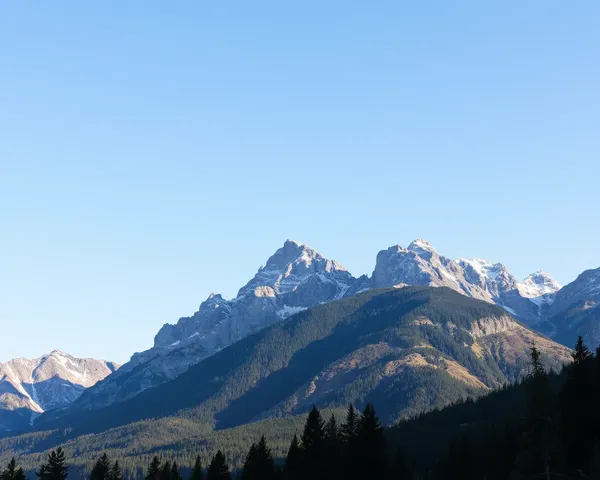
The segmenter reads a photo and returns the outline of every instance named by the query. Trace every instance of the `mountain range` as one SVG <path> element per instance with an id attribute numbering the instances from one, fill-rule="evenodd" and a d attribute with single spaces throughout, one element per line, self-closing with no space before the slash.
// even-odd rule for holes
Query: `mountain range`
<path id="1" fill-rule="evenodd" d="M 79 397 L 84 390 L 117 370 L 119 366 L 112 362 L 87 358 L 77 358 L 55 349 L 50 353 L 35 359 L 18 358 L 0 364 L 0 430 L 6 431 L 23 429 L 33 423 L 34 419 L 45 411 L 67 406 Z"/>
<path id="2" fill-rule="evenodd" d="M 395 286 L 418 285 L 449 288 L 469 297 L 497 305 L 524 324 L 548 333 L 556 322 L 561 323 L 560 310 L 551 321 L 548 316 L 562 287 L 548 274 L 540 270 L 519 282 L 500 262 L 494 264 L 478 258 L 450 259 L 441 255 L 426 241 L 418 239 L 405 248 L 397 245 L 381 251 L 377 255 L 374 270 L 371 276 L 354 277 L 337 261 L 327 259 L 308 246 L 289 240 L 271 256 L 248 283 L 240 288 L 236 297 L 228 300 L 217 294 L 210 294 L 193 316 L 181 318 L 176 324 L 165 324 L 155 336 L 154 346 L 148 350 L 134 355 L 119 371 L 84 392 L 78 400 L 68 407 L 68 411 L 84 411 L 102 408 L 134 397 L 144 391 L 176 378 L 198 363 L 240 340 L 271 325 L 312 307 L 352 296 L 364 291 Z M 66 414 L 63 410 L 54 415 Z"/>
<path id="3" fill-rule="evenodd" d="M 409 356 L 407 366 L 397 369 L 407 379 L 417 366 L 436 368 L 447 373 L 456 381 L 460 369 L 461 387 L 448 387 L 457 397 L 494 387 L 523 375 L 528 347 L 532 342 L 543 344 L 551 362 L 560 363 L 568 359 L 567 350 L 529 330 L 533 328 L 566 345 L 572 345 L 580 332 L 591 346 L 600 342 L 598 306 L 600 295 L 600 269 L 585 272 L 572 283 L 562 288 L 548 273 L 539 270 L 519 282 L 504 265 L 475 258 L 450 259 L 441 255 L 425 240 L 416 240 L 406 247 L 394 246 L 378 252 L 372 276 L 353 277 L 340 263 L 326 258 L 308 246 L 288 240 L 267 261 L 232 300 L 212 293 L 193 316 L 181 318 L 176 324 L 165 324 L 157 334 L 151 349 L 133 355 L 130 361 L 85 390 L 81 388 L 70 400 L 37 409 L 28 419 L 50 409 L 34 421 L 35 428 L 55 425 L 66 426 L 66 419 L 84 418 L 92 410 L 97 410 L 100 419 L 109 411 L 118 412 L 121 403 L 138 412 L 145 411 L 146 403 L 139 403 L 144 398 L 177 384 L 194 368 L 208 368 L 219 372 L 218 359 L 226 358 L 231 348 L 292 319 L 312 314 L 313 310 L 373 292 L 392 287 L 401 288 L 412 286 L 443 287 L 500 309 L 487 316 L 494 320 L 482 330 L 513 336 L 487 349 L 478 360 L 503 372 L 493 381 L 477 373 L 481 368 L 475 367 L 453 347 L 433 348 L 428 336 L 421 343 L 432 356 L 424 355 L 422 351 L 409 352 L 406 346 L 390 346 L 386 341 L 371 343 L 366 347 L 349 342 L 347 353 L 360 368 L 374 368 L 382 375 L 380 360 L 390 355 Z M 279 399 L 280 405 L 262 408 L 252 419 L 275 414 L 296 413 L 304 408 L 299 390 Z M 322 375 L 331 376 L 346 361 L 342 355 L 321 366 L 332 371 L 311 371 L 318 398 Z M 416 320 L 436 332 L 454 335 L 458 330 L 444 322 L 443 306 L 438 306 L 439 322 L 431 324 L 428 317 Z M 396 405 L 395 415 L 418 411 L 405 399 Z M 467 325 L 464 330 L 467 339 L 476 338 L 477 327 Z M 208 420 L 231 425 L 214 410 Z M 430 398 L 423 409 L 443 403 Z M 351 387 L 346 383 L 351 376 L 336 386 L 337 390 Z M 194 377 L 195 381 L 210 382 L 209 378 Z M 361 353 L 351 354 L 350 344 Z M 469 312 L 474 306 L 462 304 Z M 364 397 L 370 389 L 360 389 Z M 408 333 L 419 337 L 414 328 Z M 326 404 L 334 406 L 336 402 L 327 400 Z M 451 367 L 439 368 L 440 362 Z M 299 385 L 310 390 L 313 386 Z M 514 335 L 522 336 L 520 343 Z M 171 411 L 169 406 L 161 414 Z M 263 372 L 267 377 L 273 372 Z"/>
<path id="4" fill-rule="evenodd" d="M 70 427 L 73 435 L 95 432 L 145 419 L 173 416 L 202 421 L 217 428 L 233 427 L 254 421 L 304 412 L 313 404 L 333 408 L 352 403 L 361 407 L 367 402 L 377 402 L 380 417 L 387 424 L 490 391 L 520 378 L 529 370 L 530 347 L 535 344 L 542 353 L 547 366 L 557 370 L 570 359 L 570 349 L 532 331 L 516 321 L 503 309 L 490 303 L 466 297 L 448 288 L 406 286 L 401 288 L 371 289 L 348 297 L 312 307 L 254 333 L 208 357 L 175 378 L 122 401 L 92 411 L 73 408 L 41 416 L 36 422 L 37 429 L 52 430 Z"/>

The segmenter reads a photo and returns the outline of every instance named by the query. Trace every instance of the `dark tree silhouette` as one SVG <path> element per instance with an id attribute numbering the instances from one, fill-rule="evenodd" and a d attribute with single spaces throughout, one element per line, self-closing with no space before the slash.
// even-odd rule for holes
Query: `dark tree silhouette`
<path id="1" fill-rule="evenodd" d="M 13 457 L 4 470 L 0 474 L 0 480 L 25 480 L 25 476 L 24 472 L 22 468 L 17 468 L 15 458 Z"/>
<path id="2" fill-rule="evenodd" d="M 108 457 L 105 452 L 96 462 L 91 472 L 90 476 L 90 480 L 105 480 L 109 479 L 109 476 L 111 468 L 110 462 Z"/>
<path id="3" fill-rule="evenodd" d="M 123 476 L 121 468 L 118 461 L 115 461 L 111 469 L 109 477 L 110 480 L 123 480 Z"/>
<path id="4" fill-rule="evenodd" d="M 228 465 L 226 463 L 225 456 L 219 449 L 215 455 L 214 455 L 208 468 L 207 475 L 207 480 L 230 480 L 231 477 Z"/>
<path id="5" fill-rule="evenodd" d="M 272 480 L 275 476 L 275 467 L 271 449 L 267 446 L 266 441 L 264 436 L 262 436 L 258 443 L 251 446 L 243 467 L 241 478 L 244 480 Z"/>
<path id="6" fill-rule="evenodd" d="M 189 480 L 204 480 L 203 468 L 202 465 L 201 460 L 199 454 L 196 458 L 194 466 L 193 466 L 191 475 Z"/>
<path id="7" fill-rule="evenodd" d="M 285 460 L 284 469 L 284 477 L 287 479 L 291 479 L 293 480 L 302 478 L 302 459 L 303 453 L 300 447 L 297 435 L 294 435 Z"/>
<path id="8" fill-rule="evenodd" d="M 323 452 L 324 440 L 324 424 L 319 410 L 314 405 L 307 418 L 301 438 L 301 446 L 303 454 L 303 460 L 302 464 L 304 476 L 313 479 L 318 479 L 324 477 L 324 456 Z"/>
<path id="9" fill-rule="evenodd" d="M 144 480 L 161 480 L 161 463 L 156 455 L 154 456 L 150 464 L 146 475 Z"/>
<path id="10" fill-rule="evenodd" d="M 66 465 L 65 454 L 61 447 L 56 448 L 58 449 L 52 451 L 48 456 L 46 463 L 42 464 L 40 471 L 36 474 L 40 479 L 47 480 L 63 480 L 67 478 L 68 474 L 68 468 Z"/>

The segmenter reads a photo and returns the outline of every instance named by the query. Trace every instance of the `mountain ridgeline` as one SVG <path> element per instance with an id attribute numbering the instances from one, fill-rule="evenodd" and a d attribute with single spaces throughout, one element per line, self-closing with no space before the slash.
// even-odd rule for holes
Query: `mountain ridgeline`
<path id="1" fill-rule="evenodd" d="M 473 396 L 477 396 L 520 378 L 527 372 L 529 349 L 535 343 L 547 359 L 550 367 L 558 369 L 570 359 L 568 349 L 530 331 L 496 305 L 466 297 L 448 288 L 405 287 L 388 289 L 374 289 L 305 310 L 245 338 L 205 359 L 176 378 L 126 400 L 92 412 L 74 409 L 40 417 L 35 424 L 38 429 L 70 428 L 73 435 L 103 430 L 147 418 L 157 418 L 172 415 L 208 423 L 218 428 L 232 427 L 261 419 L 305 412 L 314 404 L 324 407 L 336 407 L 351 403 L 360 406 L 376 399 L 382 420 L 387 424 Z"/>
<path id="2" fill-rule="evenodd" d="M 81 395 L 84 390 L 117 370 L 119 365 L 115 363 L 88 358 L 77 358 L 55 349 L 51 353 L 35 359 L 18 358 L 5 363 L 0 363 L 0 431 L 19 431 L 29 426 L 35 418 L 45 411 L 68 406 Z"/>
<path id="3" fill-rule="evenodd" d="M 416 240 L 407 247 L 393 246 L 378 253 L 373 275 L 355 278 L 338 262 L 327 259 L 309 247 L 287 240 L 247 284 L 242 287 L 234 299 L 227 300 L 218 294 L 211 294 L 192 317 L 181 318 L 175 325 L 167 324 L 156 335 L 154 346 L 149 350 L 136 354 L 117 372 L 85 392 L 69 409 L 82 411 L 102 408 L 129 399 L 144 391 L 177 377 L 202 360 L 243 338 L 310 307 L 345 298 L 366 290 L 403 285 L 445 286 L 467 296 L 498 305 L 526 325 L 541 329 L 551 335 L 560 330 L 553 322 L 564 323 L 561 310 L 550 320 L 548 316 L 560 287 L 546 272 L 537 272 L 519 283 L 502 264 L 493 264 L 481 259 L 450 259 L 438 254 L 430 244 L 423 240 Z M 569 330 L 560 339 L 571 345 L 573 332 Z"/>

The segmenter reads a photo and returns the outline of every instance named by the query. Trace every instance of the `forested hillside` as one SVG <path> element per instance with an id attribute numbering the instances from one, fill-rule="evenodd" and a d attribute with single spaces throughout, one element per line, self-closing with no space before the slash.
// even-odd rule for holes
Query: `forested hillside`
<path id="1" fill-rule="evenodd" d="M 213 433 L 206 426 L 192 425 L 179 419 L 171 428 L 187 432 L 185 439 L 154 449 L 148 447 L 144 433 L 166 434 L 163 443 L 168 441 L 167 423 L 162 429 L 142 423 L 126 427 L 139 430 L 136 440 L 124 448 L 117 439 L 119 429 L 101 436 L 85 436 L 66 444 L 66 449 L 27 455 L 20 458 L 18 463 L 27 469 L 48 467 L 59 458 L 61 472 L 70 464 L 75 479 L 87 472 L 96 472 L 95 480 L 120 480 L 110 474 L 114 466 L 109 458 L 117 459 L 119 473 L 124 465 L 125 478 L 172 479 L 188 478 L 227 479 L 234 475 L 246 480 L 293 479 L 413 479 L 449 480 L 562 478 L 600 479 L 600 418 L 597 407 L 600 397 L 600 349 L 593 355 L 580 339 L 573 352 L 573 364 L 560 373 L 550 373 L 538 348 L 532 346 L 530 373 L 522 382 L 489 394 L 477 400 L 467 400 L 450 407 L 401 422 L 395 427 L 384 430 L 371 403 L 360 414 L 351 404 L 345 412 L 321 412 L 314 406 L 307 417 L 271 420 Z M 4 453 L 3 460 L 44 440 L 40 434 L 26 438 L 1 441 L 3 451 L 11 444 L 14 451 Z M 61 480 L 65 477 L 48 476 L 48 480 Z"/>
<path id="2" fill-rule="evenodd" d="M 240 341 L 196 365 L 177 378 L 127 401 L 99 410 L 74 412 L 62 417 L 42 416 L 35 425 L 39 429 L 70 428 L 73 436 L 98 431 L 144 419 L 174 415 L 224 428 L 240 425 L 263 418 L 307 412 L 314 403 L 323 408 L 332 408 L 354 403 L 361 408 L 369 402 L 378 403 L 382 420 L 386 424 L 498 388 L 522 377 L 528 363 L 528 348 L 535 341 L 555 369 L 568 360 L 568 349 L 530 331 L 511 318 L 500 307 L 466 297 L 447 288 L 407 287 L 402 289 L 373 290 L 306 310 Z"/>

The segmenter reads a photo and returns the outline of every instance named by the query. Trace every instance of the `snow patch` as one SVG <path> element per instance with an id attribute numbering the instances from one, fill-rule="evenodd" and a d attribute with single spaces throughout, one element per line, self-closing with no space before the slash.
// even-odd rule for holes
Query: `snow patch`
<path id="1" fill-rule="evenodd" d="M 283 319 L 307 309 L 307 307 L 292 306 L 284 305 L 281 309 L 276 312 L 279 317 Z"/>

